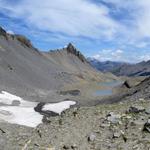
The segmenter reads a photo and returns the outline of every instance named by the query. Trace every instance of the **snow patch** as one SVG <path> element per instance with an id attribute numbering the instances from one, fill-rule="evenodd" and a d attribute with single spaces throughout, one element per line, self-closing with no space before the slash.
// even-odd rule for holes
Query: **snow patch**
<path id="1" fill-rule="evenodd" d="M 76 102 L 72 101 L 64 101 L 62 102 L 51 104 L 47 104 L 43 106 L 42 110 L 45 111 L 51 111 L 59 114 L 59 115 L 65 110 L 71 108 L 69 107 L 76 104 Z"/>
<path id="2" fill-rule="evenodd" d="M 2 106 L 4 107 L 0 107 L 0 119 L 13 124 L 17 124 L 31 127 L 35 127 L 41 123 L 42 123 L 42 120 L 43 116 L 39 114 L 40 113 L 34 111 L 34 108 L 30 107 L 26 107 L 12 106 Z"/>
<path id="3" fill-rule="evenodd" d="M 29 106 L 27 107 L 33 106 L 34 107 L 39 103 L 35 102 L 31 102 L 23 100 L 21 97 L 14 95 L 11 94 L 5 91 L 2 91 L 0 94 L 0 103 L 7 104 L 8 105 L 12 105 L 13 103 L 13 101 L 19 101 L 20 102 L 19 106 L 27 106 L 25 107 Z"/>
<path id="4" fill-rule="evenodd" d="M 14 100 L 16 100 L 21 101 L 22 99 L 20 97 L 16 96 L 4 91 L 3 90 L 0 94 L 0 103 L 2 103 L 6 104 L 11 105 Z"/>
<path id="5" fill-rule="evenodd" d="M 0 103 L 5 104 L 10 106 L 0 106 L 0 120 L 5 121 L 10 123 L 15 124 L 23 125 L 31 127 L 35 127 L 42 122 L 42 120 L 43 116 L 37 112 L 35 112 L 34 107 L 36 107 L 38 103 L 39 102 L 31 102 L 23 100 L 21 97 L 14 95 L 11 94 L 5 91 L 2 91 L 0 94 Z M 14 101 L 18 101 L 19 103 L 19 105 L 18 106 L 14 106 L 12 105 Z"/>
<path id="6" fill-rule="evenodd" d="M 39 102 L 30 102 L 22 99 L 22 98 L 15 95 L 13 95 L 5 91 L 2 91 L 0 94 L 0 103 L 5 105 L 0 105 L 0 121 L 5 121 L 10 123 L 15 124 L 23 125 L 31 127 L 35 127 L 41 123 L 42 123 L 42 121 L 43 115 L 42 115 L 34 110 L 34 107 L 36 107 L 38 103 Z M 50 103 L 44 105 L 42 109 L 44 111 L 51 111 L 60 114 L 65 110 L 71 108 L 69 107 L 76 104 L 76 102 L 72 101 L 65 101 L 63 102 L 50 104 Z M 17 101 L 20 103 L 16 105 L 18 106 L 14 106 L 15 103 L 12 102 Z M 5 106 L 6 104 L 8 106 Z"/>

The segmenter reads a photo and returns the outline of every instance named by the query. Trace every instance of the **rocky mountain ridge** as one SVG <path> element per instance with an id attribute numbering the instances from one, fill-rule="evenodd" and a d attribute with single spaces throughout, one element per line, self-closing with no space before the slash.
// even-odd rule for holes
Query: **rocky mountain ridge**
<path id="1" fill-rule="evenodd" d="M 103 72 L 110 72 L 118 76 L 131 76 L 129 77 L 135 76 L 133 77 L 140 76 L 149 76 L 150 74 L 150 61 L 145 61 L 135 64 L 126 63 L 122 62 L 110 62 L 112 61 L 101 62 L 97 60 L 89 59 L 89 61 L 93 67 L 94 67 L 99 70 Z"/>

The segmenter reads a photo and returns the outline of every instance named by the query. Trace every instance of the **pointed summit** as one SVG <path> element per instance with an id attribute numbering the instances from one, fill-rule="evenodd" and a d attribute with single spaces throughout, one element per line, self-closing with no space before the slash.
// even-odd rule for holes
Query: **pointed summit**
<path id="1" fill-rule="evenodd" d="M 82 55 L 84 54 L 80 54 L 82 53 L 76 49 L 75 46 L 71 43 L 69 43 L 66 49 L 68 53 L 74 54 L 76 56 L 83 62 L 87 62 L 86 58 Z"/>
<path id="2" fill-rule="evenodd" d="M 78 51 L 77 50 L 73 44 L 71 43 L 69 43 L 66 49 L 68 50 L 66 51 L 74 54 Z"/>

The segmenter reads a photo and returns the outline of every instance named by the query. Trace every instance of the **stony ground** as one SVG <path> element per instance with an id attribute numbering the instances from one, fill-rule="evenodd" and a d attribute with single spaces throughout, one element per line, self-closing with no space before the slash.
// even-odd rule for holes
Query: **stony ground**
<path id="1" fill-rule="evenodd" d="M 95 106 L 89 107 L 73 108 L 64 112 L 61 116 L 46 118 L 46 116 L 43 120 L 44 123 L 40 125 L 34 129 L 16 125 L 12 125 L 5 123 L 0 122 L 0 150 L 110 150 L 150 150 L 150 119 L 149 121 L 150 113 L 150 101 L 146 101 L 142 99 L 132 102 L 125 102 L 116 104 Z"/>

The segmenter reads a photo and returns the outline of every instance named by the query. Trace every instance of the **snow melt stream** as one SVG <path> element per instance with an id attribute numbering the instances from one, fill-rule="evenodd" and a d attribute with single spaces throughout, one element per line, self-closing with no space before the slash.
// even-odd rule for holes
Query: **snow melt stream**
<path id="1" fill-rule="evenodd" d="M 0 103 L 3 105 L 0 105 L 0 121 L 5 121 L 10 123 L 15 124 L 23 125 L 31 127 L 35 127 L 41 123 L 42 123 L 42 121 L 43 115 L 42 115 L 34 110 L 34 107 L 36 107 L 38 103 L 39 102 L 31 102 L 23 100 L 22 98 L 4 91 L 3 90 L 0 94 Z M 62 101 L 64 102 L 56 103 L 51 103 L 53 104 L 48 103 L 43 106 L 42 110 L 45 111 L 51 111 L 60 114 L 65 110 L 71 108 L 69 107 L 76 104 L 76 102 L 72 101 Z M 16 106 L 15 103 L 15 102 L 17 102 Z"/>

